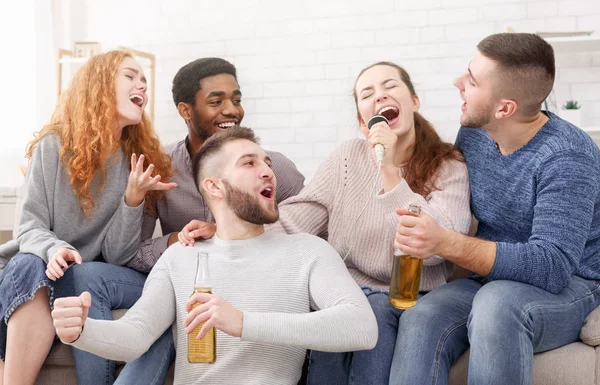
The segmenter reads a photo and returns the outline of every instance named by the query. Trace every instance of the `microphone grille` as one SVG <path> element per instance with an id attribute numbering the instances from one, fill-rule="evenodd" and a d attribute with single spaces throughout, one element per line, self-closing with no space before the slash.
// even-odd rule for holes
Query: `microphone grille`
<path id="1" fill-rule="evenodd" d="M 367 124 L 369 130 L 371 129 L 374 124 L 381 122 L 385 122 L 389 124 L 389 122 L 385 116 L 378 114 L 374 115 L 369 119 L 369 120 Z"/>

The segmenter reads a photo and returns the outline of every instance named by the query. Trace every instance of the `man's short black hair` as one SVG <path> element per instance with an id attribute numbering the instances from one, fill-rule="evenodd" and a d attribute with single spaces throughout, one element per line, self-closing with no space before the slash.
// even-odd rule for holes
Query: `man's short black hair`
<path id="1" fill-rule="evenodd" d="M 176 106 L 181 102 L 187 103 L 193 105 L 195 104 L 195 97 L 200 88 L 200 81 L 205 78 L 222 74 L 228 74 L 233 76 L 237 80 L 237 75 L 235 66 L 226 60 L 221 58 L 210 57 L 198 59 L 191 62 L 179 69 L 173 80 L 172 92 L 174 102 Z"/>

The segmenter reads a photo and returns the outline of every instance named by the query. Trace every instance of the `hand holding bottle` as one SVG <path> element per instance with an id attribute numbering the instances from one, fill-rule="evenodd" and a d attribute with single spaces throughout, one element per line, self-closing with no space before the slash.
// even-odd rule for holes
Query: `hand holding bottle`
<path id="1" fill-rule="evenodd" d="M 437 223 L 431 216 L 424 212 L 417 216 L 410 215 L 409 211 L 405 209 L 397 209 L 396 212 L 400 217 L 394 244 L 395 248 L 407 254 L 420 259 L 427 259 L 435 255 L 440 255 L 440 247 L 447 232 L 447 230 L 437 224 Z"/>
<path id="2" fill-rule="evenodd" d="M 242 333 L 243 323 L 243 313 L 219 296 L 214 294 L 200 292 L 196 291 L 190 298 L 186 304 L 186 308 L 188 315 L 184 321 L 184 325 L 188 334 L 192 332 L 198 325 L 204 323 L 198 335 L 197 339 L 201 339 L 210 329 L 214 327 L 229 335 L 236 337 L 240 337 Z M 193 307 L 195 303 L 200 303 L 200 306 Z"/>

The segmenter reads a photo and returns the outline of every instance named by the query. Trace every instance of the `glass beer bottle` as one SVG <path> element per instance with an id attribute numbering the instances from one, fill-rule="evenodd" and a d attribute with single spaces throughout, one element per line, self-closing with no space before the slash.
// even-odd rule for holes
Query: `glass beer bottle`
<path id="1" fill-rule="evenodd" d="M 196 327 L 192 333 L 188 334 L 188 363 L 214 363 L 216 359 L 216 333 L 215 328 L 211 328 L 201 340 L 196 339 L 204 323 L 202 323 Z M 212 288 L 210 281 L 208 265 L 208 253 L 198 253 L 197 267 L 194 285 L 194 293 L 212 293 Z M 193 308 L 202 304 L 200 303 L 195 303 Z"/>
<path id="2" fill-rule="evenodd" d="M 395 307 L 403 310 L 413 307 L 417 302 L 417 297 L 419 291 L 423 260 L 406 254 L 397 249 L 394 252 L 392 274 L 390 285 L 389 298 L 389 302 Z M 408 210 L 411 216 L 419 216 L 421 209 L 420 205 L 410 204 Z"/>

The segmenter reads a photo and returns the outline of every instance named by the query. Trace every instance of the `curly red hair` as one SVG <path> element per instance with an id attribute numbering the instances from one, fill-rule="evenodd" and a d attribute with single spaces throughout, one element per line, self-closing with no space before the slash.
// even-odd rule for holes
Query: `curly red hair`
<path id="1" fill-rule="evenodd" d="M 129 160 L 133 153 L 145 155 L 145 165 L 154 164 L 153 175 L 161 175 L 161 181 L 167 181 L 172 174 L 170 157 L 163 152 L 158 139 L 147 116 L 143 114 L 141 123 L 124 127 L 120 140 L 115 138 L 114 127 L 119 118 L 116 100 L 116 75 L 123 59 L 133 57 L 127 51 L 115 50 L 92 57 L 74 76 L 68 89 L 63 92 L 49 124 L 43 127 L 27 146 L 27 157 L 31 158 L 36 146 L 42 138 L 50 134 L 58 134 L 62 143 L 60 158 L 65 166 L 70 177 L 71 190 L 78 196 L 80 207 L 84 213 L 89 214 L 93 211 L 94 203 L 90 189 L 95 173 L 100 171 L 101 180 L 98 191 L 102 189 L 106 181 L 106 170 L 107 154 L 111 154 L 121 146 Z M 153 211 L 156 202 L 164 192 L 158 191 L 149 191 L 146 195 L 146 207 Z"/>

